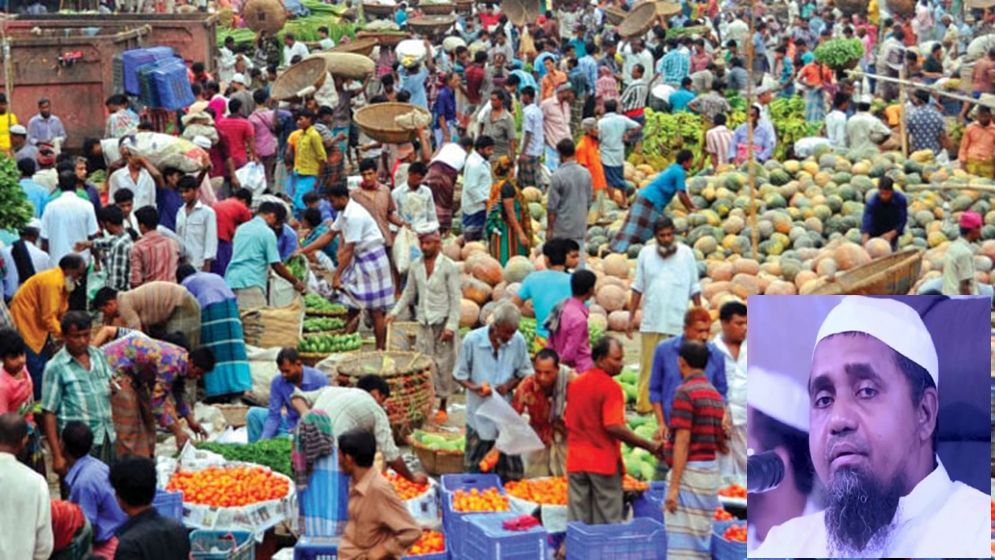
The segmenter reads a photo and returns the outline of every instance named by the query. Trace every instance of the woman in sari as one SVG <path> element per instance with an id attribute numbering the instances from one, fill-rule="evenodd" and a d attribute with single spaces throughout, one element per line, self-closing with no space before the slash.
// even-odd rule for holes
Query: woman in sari
<path id="1" fill-rule="evenodd" d="M 487 204 L 487 220 L 485 226 L 485 232 L 488 239 L 491 255 L 504 266 L 511 257 L 517 255 L 528 256 L 532 236 L 531 219 L 527 211 L 527 205 L 520 189 L 513 180 L 514 165 L 508 156 L 501 156 L 492 165 L 493 182 Z"/>

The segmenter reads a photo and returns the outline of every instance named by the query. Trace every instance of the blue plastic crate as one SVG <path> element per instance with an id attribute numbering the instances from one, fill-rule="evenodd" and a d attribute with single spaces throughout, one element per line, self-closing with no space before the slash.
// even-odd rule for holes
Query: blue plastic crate
<path id="1" fill-rule="evenodd" d="M 180 491 L 172 492 L 161 490 L 157 490 L 156 495 L 153 501 L 153 506 L 161 516 L 175 520 L 181 523 L 183 522 L 183 501 L 182 503 L 183 493 Z"/>
<path id="2" fill-rule="evenodd" d="M 648 518 L 664 524 L 662 510 L 666 497 L 667 484 L 663 481 L 652 481 L 648 490 L 632 503 L 633 515 L 634 518 Z"/>
<path id="3" fill-rule="evenodd" d="M 740 560 L 746 557 L 747 553 L 747 543 L 729 541 L 722 536 L 726 529 L 734 525 L 744 525 L 745 527 L 746 522 L 742 520 L 732 520 L 730 521 L 717 521 L 713 522 L 711 549 L 713 560 Z"/>
<path id="4" fill-rule="evenodd" d="M 453 496 L 450 492 L 442 497 L 443 515 L 443 528 L 447 541 L 447 547 L 453 558 L 464 558 L 463 544 L 467 529 L 466 517 L 478 514 L 489 514 L 506 513 L 504 512 L 470 512 L 462 513 L 454 511 L 452 505 Z M 505 493 L 503 487 L 498 487 L 502 495 Z M 483 488 L 488 488 L 491 486 L 486 486 Z"/>
<path id="5" fill-rule="evenodd" d="M 446 474 L 441 476 L 440 483 L 440 488 L 444 495 L 460 490 L 470 490 L 474 488 L 481 490 L 493 487 L 503 489 L 499 475 L 494 474 Z"/>
<path id="6" fill-rule="evenodd" d="M 506 493 L 497 474 L 447 474 L 441 476 L 440 485 L 443 525 L 447 539 L 449 552 L 455 558 L 459 558 L 462 552 L 461 548 L 465 522 L 461 519 L 470 513 L 456 513 L 452 508 L 452 496 L 458 490 L 468 491 L 474 489 L 482 491 L 491 488 L 497 488 L 502 495 Z"/>
<path id="7" fill-rule="evenodd" d="M 194 102 L 192 89 L 187 76 L 187 69 L 185 63 L 178 57 L 159 61 L 151 71 L 149 77 L 158 103 L 158 107 L 169 110 L 178 110 L 186 107 Z"/>
<path id="8" fill-rule="evenodd" d="M 525 531 L 511 531 L 504 529 L 502 525 L 506 520 L 518 518 L 522 514 L 505 512 L 490 514 L 472 514 L 465 516 L 465 532 L 462 547 L 462 557 L 477 560 L 528 560 L 543 559 L 547 557 L 547 542 L 548 534 L 540 524 Z"/>
<path id="9" fill-rule="evenodd" d="M 337 560 L 337 549 L 338 539 L 319 538 L 313 538 L 306 536 L 301 536 L 295 545 L 294 550 L 294 560 Z"/>
<path id="10" fill-rule="evenodd" d="M 137 70 L 139 95 L 139 99 L 142 104 L 149 107 L 159 107 L 159 102 L 156 90 L 152 82 L 151 72 L 157 67 L 155 62 L 140 66 Z"/>
<path id="11" fill-rule="evenodd" d="M 174 57 L 174 50 L 170 47 L 159 46 L 161 47 L 154 47 L 135 49 L 124 51 L 121 55 L 121 73 L 123 85 L 125 93 L 133 95 L 137 95 L 141 94 L 139 79 L 139 75 L 138 71 L 141 66 L 154 63 L 158 61 Z"/>
<path id="12" fill-rule="evenodd" d="M 230 531 L 196 530 L 190 534 L 191 552 L 191 558 L 195 560 L 255 560 L 255 545 L 253 534 L 247 531 Z M 213 550 L 220 550 L 223 552 L 210 552 Z"/>
<path id="13" fill-rule="evenodd" d="M 649 518 L 636 518 L 626 523 L 620 524 L 588 525 L 578 522 L 568 522 L 566 560 L 666 560 L 666 536 L 663 524 Z"/>

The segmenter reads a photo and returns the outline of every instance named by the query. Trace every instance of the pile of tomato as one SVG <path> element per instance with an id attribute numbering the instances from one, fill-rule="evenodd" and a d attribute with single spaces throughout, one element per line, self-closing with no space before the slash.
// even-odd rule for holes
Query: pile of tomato
<path id="1" fill-rule="evenodd" d="M 734 484 L 720 489 L 718 493 L 720 496 L 745 499 L 747 498 L 747 492 L 746 488 L 738 484 Z"/>
<path id="2" fill-rule="evenodd" d="M 497 488 L 492 487 L 482 491 L 475 488 L 468 491 L 460 490 L 453 491 L 452 500 L 452 506 L 454 511 L 459 512 L 484 512 L 509 511 L 509 503 L 507 497 L 499 493 Z"/>
<path id="3" fill-rule="evenodd" d="M 717 507 L 714 514 L 714 520 L 719 521 L 725 521 L 732 520 L 735 518 L 727 511 L 721 507 Z"/>
<path id="4" fill-rule="evenodd" d="M 182 491 L 185 502 L 216 507 L 239 507 L 265 501 L 283 499 L 289 492 L 289 480 L 261 467 L 239 467 L 212 467 L 198 471 L 180 471 L 173 475 L 167 486 L 168 491 Z"/>
<path id="5" fill-rule="evenodd" d="M 429 490 L 430 486 L 428 483 L 420 484 L 412 482 L 392 471 L 387 471 L 385 476 L 392 485 L 397 495 L 402 501 L 406 501 L 422 495 Z"/>
<path id="6" fill-rule="evenodd" d="M 647 490 L 649 487 L 648 483 L 636 479 L 628 474 L 623 475 L 623 490 L 628 491 L 637 491 L 639 492 Z"/>
<path id="7" fill-rule="evenodd" d="M 407 550 L 408 556 L 417 556 L 442 553 L 446 551 L 445 537 L 443 533 L 431 530 L 424 530 L 419 540 Z"/>
<path id="8" fill-rule="evenodd" d="M 745 543 L 747 540 L 747 528 L 745 524 L 740 525 L 733 525 L 727 528 L 723 534 L 723 536 L 726 540 Z"/>
<path id="9" fill-rule="evenodd" d="M 550 478 L 526 479 L 519 481 L 510 481 L 505 484 L 505 488 L 508 494 L 527 501 L 545 505 L 567 505 L 568 484 L 566 477 L 548 477 Z"/>

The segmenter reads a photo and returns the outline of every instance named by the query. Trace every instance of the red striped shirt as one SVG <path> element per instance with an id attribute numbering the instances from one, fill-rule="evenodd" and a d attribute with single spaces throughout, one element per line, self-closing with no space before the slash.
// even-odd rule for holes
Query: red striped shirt
<path id="1" fill-rule="evenodd" d="M 721 396 L 701 372 L 685 379 L 676 391 L 671 412 L 670 435 L 666 450 L 666 456 L 669 464 L 673 463 L 673 449 L 676 431 L 680 429 L 687 429 L 691 431 L 688 461 L 709 461 L 715 459 L 718 447 L 723 438 L 722 421 L 725 413 L 724 402 Z"/>

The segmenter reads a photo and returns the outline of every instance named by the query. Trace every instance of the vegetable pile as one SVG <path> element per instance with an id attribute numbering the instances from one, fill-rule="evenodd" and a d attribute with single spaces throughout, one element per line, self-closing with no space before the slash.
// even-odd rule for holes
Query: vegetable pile
<path id="1" fill-rule="evenodd" d="M 419 429 L 413 432 L 412 436 L 413 440 L 422 446 L 432 450 L 453 451 L 463 453 L 465 446 L 465 434 L 447 434 L 427 432 Z"/>
<path id="2" fill-rule="evenodd" d="M 322 296 L 315 294 L 306 294 L 303 299 L 305 307 L 305 313 L 309 314 L 334 315 L 343 315 L 347 313 L 347 309 L 344 305 L 330 302 Z"/>
<path id="3" fill-rule="evenodd" d="M 277 475 L 263 467 L 211 467 L 197 472 L 181 471 L 173 475 L 167 486 L 167 491 L 182 491 L 184 502 L 215 507 L 240 507 L 265 501 L 282 499 L 287 496 L 290 489 L 290 481 L 286 478 Z"/>
<path id="4" fill-rule="evenodd" d="M 385 478 L 390 482 L 399 498 L 404 501 L 416 498 L 426 493 L 430 489 L 430 484 L 418 484 L 410 481 L 392 471 L 385 472 Z"/>
<path id="5" fill-rule="evenodd" d="M 336 317 L 308 317 L 304 319 L 303 326 L 304 333 L 313 332 L 331 331 L 345 328 L 346 323 L 343 319 Z"/>
<path id="6" fill-rule="evenodd" d="M 827 41 L 818 46 L 814 51 L 815 60 L 824 64 L 835 70 L 843 70 L 853 66 L 864 54 L 864 48 L 861 39 L 836 39 Z"/>
<path id="7" fill-rule="evenodd" d="M 303 0 L 302 4 L 310 13 L 305 16 L 292 19 L 287 22 L 277 37 L 282 45 L 284 34 L 288 32 L 293 33 L 296 39 L 305 43 L 319 41 L 318 28 L 324 26 L 329 29 L 329 38 L 338 44 L 343 37 L 354 37 L 358 28 L 356 24 L 342 20 L 341 16 L 347 9 L 346 4 L 327 4 L 318 0 Z M 216 39 L 219 47 L 223 46 L 224 39 L 229 36 L 233 38 L 237 46 L 248 46 L 253 44 L 256 38 L 255 32 L 249 28 L 241 27 L 234 28 L 218 25 L 216 32 Z"/>
<path id="8" fill-rule="evenodd" d="M 722 488 L 718 491 L 718 495 L 726 497 L 743 499 L 747 499 L 747 490 L 741 485 L 737 484 L 733 484 Z"/>
<path id="9" fill-rule="evenodd" d="M 425 530 L 420 538 L 407 551 L 409 556 L 418 556 L 442 553 L 446 551 L 445 535 L 439 531 L 429 530 Z"/>
<path id="10" fill-rule="evenodd" d="M 13 159 L 0 154 L 0 229 L 18 231 L 27 224 L 34 215 L 34 211 L 19 183 L 20 174 Z"/>
<path id="11" fill-rule="evenodd" d="M 524 479 L 520 481 L 509 481 L 505 483 L 505 490 L 510 495 L 531 502 L 546 505 L 567 505 L 567 477 L 545 477 L 547 478 Z"/>
<path id="12" fill-rule="evenodd" d="M 714 520 L 719 521 L 727 521 L 732 520 L 735 518 L 726 510 L 721 506 L 716 508 L 713 517 Z"/>
<path id="13" fill-rule="evenodd" d="M 287 260 L 285 264 L 292 275 L 299 280 L 307 282 L 308 270 L 306 259 L 303 255 L 298 255 Z"/>
<path id="14" fill-rule="evenodd" d="M 195 447 L 221 455 L 228 461 L 252 463 L 264 466 L 287 476 L 291 476 L 292 472 L 290 459 L 292 443 L 291 439 L 286 437 L 279 437 L 246 444 L 224 444 L 212 442 L 195 442 Z"/>
<path id="15" fill-rule="evenodd" d="M 326 334 L 306 336 L 301 339 L 298 346 L 299 351 L 307 353 L 319 353 L 324 354 L 353 351 L 359 349 L 362 345 L 362 339 L 359 333 L 331 335 Z"/>
<path id="16" fill-rule="evenodd" d="M 626 444 L 622 444 L 622 451 L 623 463 L 629 475 L 646 482 L 653 480 L 658 462 L 655 456 L 644 449 L 630 447 Z M 655 417 L 651 415 L 644 416 L 634 416 L 628 420 L 628 427 L 643 439 L 652 440 L 658 427 Z"/>
<path id="17" fill-rule="evenodd" d="M 510 507 L 507 497 L 501 494 L 497 488 L 492 487 L 481 491 L 477 488 L 473 488 L 468 491 L 462 490 L 456 490 L 452 495 L 452 506 L 454 511 L 462 513 L 471 512 L 486 512 L 509 511 Z"/>
<path id="18" fill-rule="evenodd" d="M 745 523 L 743 524 L 734 524 L 727 528 L 723 534 L 723 538 L 730 541 L 745 543 L 747 540 L 747 528 Z"/>

